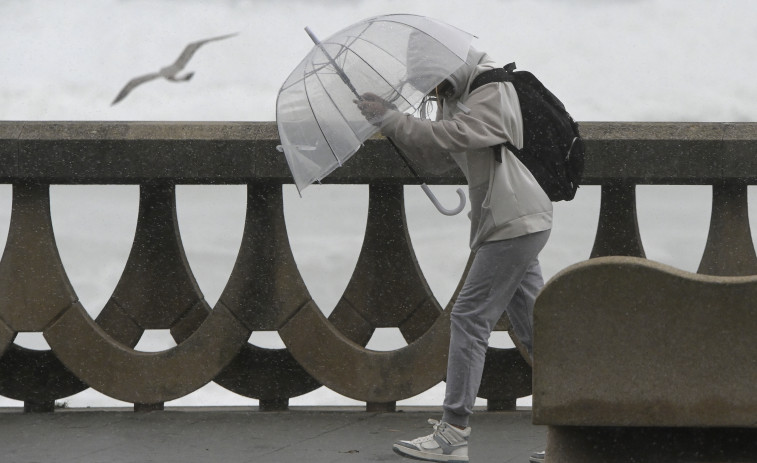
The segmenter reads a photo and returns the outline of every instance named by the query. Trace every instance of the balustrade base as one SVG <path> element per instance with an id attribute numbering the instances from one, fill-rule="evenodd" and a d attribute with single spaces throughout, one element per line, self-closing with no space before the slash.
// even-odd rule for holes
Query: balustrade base
<path id="1" fill-rule="evenodd" d="M 52 401 L 38 403 L 26 401 L 24 403 L 24 413 L 49 413 L 54 412 L 55 408 L 55 403 Z"/>
<path id="2" fill-rule="evenodd" d="M 164 411 L 164 402 L 147 404 L 141 403 L 134 403 L 134 412 L 143 412 Z"/>
<path id="3" fill-rule="evenodd" d="M 645 462 L 753 462 L 757 451 L 757 428 L 661 428 L 639 427 L 590 427 L 550 426 L 548 430 L 547 447 L 547 463 L 614 463 Z"/>
<path id="4" fill-rule="evenodd" d="M 266 412 L 289 411 L 289 400 L 285 398 L 283 399 L 271 399 L 265 400 L 263 399 L 259 400 L 259 410 L 262 412 Z"/>
<path id="5" fill-rule="evenodd" d="M 489 398 L 487 401 L 487 411 L 512 411 L 516 410 L 517 403 L 517 399 L 513 398 L 499 399 L 493 399 Z"/>
<path id="6" fill-rule="evenodd" d="M 366 402 L 366 412 L 396 412 L 396 400 L 391 402 Z"/>

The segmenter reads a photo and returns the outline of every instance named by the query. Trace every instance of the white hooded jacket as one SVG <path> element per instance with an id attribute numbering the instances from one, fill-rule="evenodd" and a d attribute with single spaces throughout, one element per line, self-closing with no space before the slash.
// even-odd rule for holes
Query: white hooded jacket
<path id="1" fill-rule="evenodd" d="M 435 156 L 441 160 L 440 153 L 449 153 L 463 171 L 468 181 L 471 210 L 469 217 L 471 221 L 470 247 L 475 250 L 484 242 L 513 238 L 550 229 L 552 222 L 552 203 L 528 169 L 502 143 L 508 140 L 519 149 L 523 144 L 523 125 L 519 101 L 513 84 L 497 82 L 486 84 L 468 93 L 469 86 L 478 74 L 495 66 L 487 55 L 471 48 L 466 63 L 447 79 L 454 85 L 454 95 L 444 99 L 440 119 L 436 121 L 423 120 L 397 111 L 388 111 L 381 123 L 383 134 L 395 141 L 402 150 L 424 159 Z M 492 148 L 499 145 L 503 162 L 496 161 Z"/>

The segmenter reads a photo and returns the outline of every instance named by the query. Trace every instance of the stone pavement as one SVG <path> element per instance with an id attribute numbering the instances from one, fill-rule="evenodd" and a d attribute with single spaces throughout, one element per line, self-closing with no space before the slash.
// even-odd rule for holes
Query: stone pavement
<path id="1" fill-rule="evenodd" d="M 287 412 L 261 412 L 254 408 L 168 408 L 164 411 L 137 413 L 127 409 L 63 409 L 51 414 L 23 414 L 20 409 L 0 409 L 0 463 L 142 463 L 146 462 L 175 463 L 211 462 L 215 463 L 270 462 L 348 463 L 384 461 L 393 462 L 407 461 L 391 452 L 391 443 L 398 439 L 409 439 L 430 433 L 426 419 L 440 417 L 440 408 L 403 408 L 393 413 L 373 413 L 350 407 L 293 407 Z M 531 452 L 544 449 L 546 441 L 546 427 L 532 425 L 530 408 L 509 412 L 478 412 L 470 419 L 473 430 L 470 443 L 471 462 L 526 463 Z"/>

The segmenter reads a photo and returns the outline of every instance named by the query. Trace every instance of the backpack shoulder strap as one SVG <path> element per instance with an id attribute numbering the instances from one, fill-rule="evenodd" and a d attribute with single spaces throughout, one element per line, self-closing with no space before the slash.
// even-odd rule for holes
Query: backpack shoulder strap
<path id="1" fill-rule="evenodd" d="M 513 78 L 513 72 L 516 68 L 514 61 L 501 68 L 492 69 L 481 73 L 474 79 L 469 88 L 469 92 L 472 92 L 476 89 L 486 84 L 494 82 L 510 82 Z M 499 145 L 494 147 L 493 147 L 495 158 L 498 162 L 502 162 L 501 154 Z M 507 149 L 514 153 L 518 153 L 521 151 L 508 141 L 503 144 L 507 147 Z"/>
<path id="2" fill-rule="evenodd" d="M 512 80 L 512 74 L 516 67 L 515 63 L 513 62 L 501 68 L 492 69 L 481 73 L 474 79 L 470 86 L 469 93 L 486 84 L 493 82 L 504 82 Z"/>

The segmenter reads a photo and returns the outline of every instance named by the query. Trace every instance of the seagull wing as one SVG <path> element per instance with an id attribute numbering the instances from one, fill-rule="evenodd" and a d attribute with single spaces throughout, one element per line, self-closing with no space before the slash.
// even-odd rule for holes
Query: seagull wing
<path id="1" fill-rule="evenodd" d="M 161 77 L 161 73 L 152 73 L 134 78 L 127 83 L 124 87 L 119 93 L 111 104 L 114 105 L 123 99 L 137 86 L 141 84 L 152 80 L 156 78 Z"/>
<path id="2" fill-rule="evenodd" d="M 185 48 L 179 57 L 170 67 L 178 72 L 180 70 L 187 64 L 193 55 L 200 47 L 206 43 L 214 41 L 222 40 L 239 34 L 237 33 L 220 36 L 206 39 L 190 43 Z"/>

